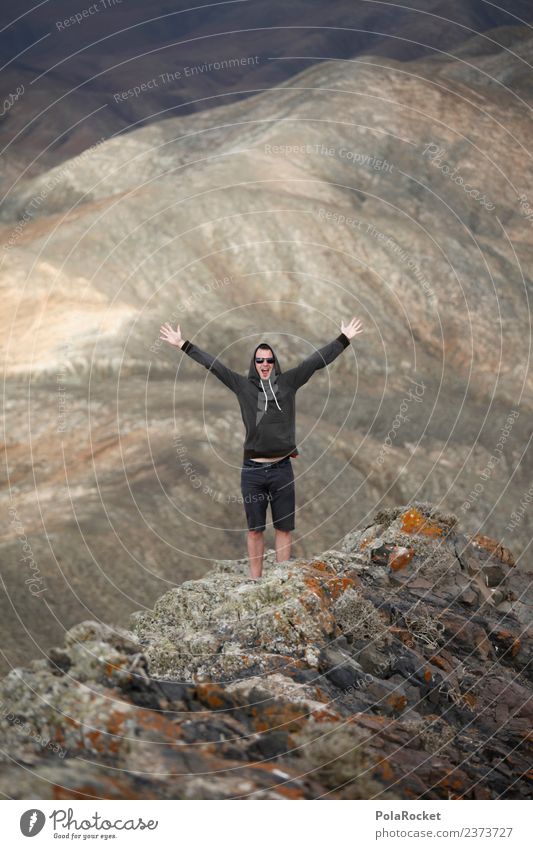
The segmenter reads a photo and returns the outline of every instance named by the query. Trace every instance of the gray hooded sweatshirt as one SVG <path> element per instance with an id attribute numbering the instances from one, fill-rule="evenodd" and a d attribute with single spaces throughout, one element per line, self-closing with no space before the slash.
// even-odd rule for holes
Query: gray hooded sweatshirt
<path id="1" fill-rule="evenodd" d="M 274 349 L 269 343 L 263 342 L 256 346 L 251 357 L 248 373 L 246 376 L 230 369 L 214 356 L 202 350 L 188 340 L 183 343 L 182 351 L 211 372 L 228 388 L 236 394 L 246 432 L 243 450 L 243 460 L 259 457 L 297 456 L 295 425 L 295 397 L 297 390 L 305 384 L 316 371 L 332 363 L 349 345 L 349 339 L 342 333 L 322 348 L 315 351 L 298 365 L 284 372 L 281 368 Z M 256 350 L 261 347 L 268 347 L 273 352 L 274 364 L 270 380 L 264 381 L 258 375 L 255 363 Z"/>

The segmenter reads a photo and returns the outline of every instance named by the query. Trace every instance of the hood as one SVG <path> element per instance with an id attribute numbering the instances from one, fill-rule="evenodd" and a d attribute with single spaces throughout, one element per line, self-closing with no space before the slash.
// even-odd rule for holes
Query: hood
<path id="1" fill-rule="evenodd" d="M 259 387 L 261 380 L 256 370 L 255 361 L 256 353 L 258 349 L 267 347 L 271 349 L 274 359 L 274 366 L 272 380 L 280 374 L 281 374 L 281 368 L 273 346 L 266 342 L 262 342 L 256 346 L 251 357 L 248 375 L 248 379 L 252 380 Z"/>

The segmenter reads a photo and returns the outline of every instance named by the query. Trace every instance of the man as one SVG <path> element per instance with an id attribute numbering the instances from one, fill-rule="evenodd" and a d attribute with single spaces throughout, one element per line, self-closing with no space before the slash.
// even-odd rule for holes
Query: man
<path id="1" fill-rule="evenodd" d="M 341 333 L 337 338 L 302 361 L 298 366 L 283 372 L 273 349 L 266 341 L 259 344 L 253 352 L 246 377 L 230 369 L 213 356 L 182 337 L 180 326 L 174 331 L 168 322 L 160 327 L 160 338 L 181 349 L 194 360 L 204 366 L 237 395 L 246 432 L 241 477 L 241 490 L 244 502 L 248 529 L 247 546 L 251 578 L 257 580 L 261 577 L 264 551 L 264 535 L 267 507 L 270 502 L 275 533 L 276 562 L 289 560 L 291 548 L 291 533 L 294 529 L 295 497 L 294 477 L 291 458 L 298 455 L 295 432 L 295 393 L 318 370 L 334 361 L 345 349 L 353 337 L 362 332 L 362 321 L 354 317 L 347 325 L 341 324 Z"/>

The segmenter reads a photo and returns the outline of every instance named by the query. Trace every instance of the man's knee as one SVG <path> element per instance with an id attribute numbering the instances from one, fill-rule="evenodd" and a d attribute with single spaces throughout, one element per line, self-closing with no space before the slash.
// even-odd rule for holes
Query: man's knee
<path id="1" fill-rule="evenodd" d="M 249 536 L 255 537 L 256 538 L 260 537 L 264 534 L 264 530 L 249 530 L 248 532 Z"/>

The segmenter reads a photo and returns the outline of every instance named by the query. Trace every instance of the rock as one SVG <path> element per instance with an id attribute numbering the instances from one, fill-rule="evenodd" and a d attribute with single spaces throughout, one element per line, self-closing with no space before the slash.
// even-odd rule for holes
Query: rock
<path id="1" fill-rule="evenodd" d="M 411 561 L 415 551 L 411 548 L 408 548 L 404 546 L 395 546 L 390 553 L 388 564 L 393 571 L 397 571 L 406 567 Z"/>
<path id="2" fill-rule="evenodd" d="M 363 646 L 357 653 L 356 657 L 362 668 L 365 672 L 384 679 L 391 666 L 391 661 L 390 656 L 379 650 L 372 641 Z"/>
<path id="3" fill-rule="evenodd" d="M 390 558 L 395 546 L 391 544 L 385 544 L 380 540 L 376 540 L 369 548 L 371 561 L 379 565 L 385 566 L 389 564 Z"/>
<path id="4" fill-rule="evenodd" d="M 381 680 L 373 678 L 365 687 L 364 696 L 370 710 L 380 715 L 389 716 L 401 714 L 409 704 L 409 700 L 405 693 L 403 684 L 399 685 L 397 682 Z M 412 695 L 411 704 L 413 705 L 418 702 L 418 692 L 411 690 Z"/>
<path id="5" fill-rule="evenodd" d="M 486 565 L 483 569 L 483 573 L 485 580 L 487 586 L 492 588 L 500 585 L 504 581 L 506 576 L 504 570 L 501 565 L 497 565 Z"/>
<path id="6" fill-rule="evenodd" d="M 470 539 L 472 546 L 481 553 L 482 553 L 487 560 L 495 558 L 509 567 L 515 567 L 515 560 L 510 550 L 499 542 L 487 536 L 479 534 L 475 534 Z"/>
<path id="7" fill-rule="evenodd" d="M 273 760 L 275 758 L 287 754 L 290 745 L 288 732 L 272 731 L 263 734 L 247 748 L 247 755 L 252 759 L 256 759 L 260 762 Z"/>
<path id="8" fill-rule="evenodd" d="M 413 510 L 408 506 L 379 515 L 382 544 L 402 547 L 407 533 L 415 552 L 408 570 L 418 566 L 422 550 L 428 557 L 423 577 L 415 571 L 401 586 L 375 582 L 375 563 L 343 548 L 309 559 L 275 564 L 272 555 L 263 581 L 245 582 L 240 561 L 233 572 L 227 561 L 218 563 L 200 580 L 187 582 L 165 593 L 153 607 L 132 617 L 131 631 L 85 620 L 67 632 L 64 646 L 51 649 L 48 656 L 9 673 L 1 684 L 0 746 L 5 753 L 0 764 L 0 791 L 13 798 L 119 798 L 258 798 L 263 799 L 360 798 L 531 798 L 530 769 L 532 634 L 511 611 L 502 612 L 472 588 L 487 562 L 472 576 L 464 567 L 461 534 L 450 518 L 425 504 Z M 405 532 L 404 517 L 412 513 L 430 520 L 431 534 L 423 532 L 424 520 Z M 351 549 L 359 538 L 352 533 L 344 542 Z M 507 576 L 496 590 L 507 593 Z M 520 563 L 511 572 L 521 576 Z"/>
<path id="9" fill-rule="evenodd" d="M 460 600 L 465 604 L 471 606 L 478 603 L 479 598 L 479 594 L 474 591 L 471 587 L 466 587 L 463 591 L 460 596 Z"/>
<path id="10" fill-rule="evenodd" d="M 379 611 L 372 602 L 361 593 L 348 586 L 345 591 L 334 604 L 334 614 L 336 622 L 342 633 L 351 641 L 362 638 L 379 641 L 386 635 L 386 629 Z"/>
<path id="11" fill-rule="evenodd" d="M 360 688 L 365 684 L 366 678 L 362 666 L 354 660 L 346 653 L 340 649 L 328 646 L 322 649 L 319 658 L 319 671 L 325 674 L 328 679 L 335 687 L 344 692 Z"/>
<path id="12" fill-rule="evenodd" d="M 157 603 L 153 611 L 134 617 L 133 626 L 139 640 L 149 643 L 145 649 L 152 671 L 162 678 L 190 680 L 206 676 L 228 681 L 241 677 L 281 669 L 288 655 L 311 662 L 314 655 L 309 649 L 325 643 L 336 631 L 333 607 L 338 598 L 357 585 L 357 577 L 348 573 L 341 577 L 314 562 L 306 566 L 282 565 L 268 571 L 260 583 L 243 583 L 241 578 L 214 571 L 199 582 L 187 582 L 164 595 Z"/>

